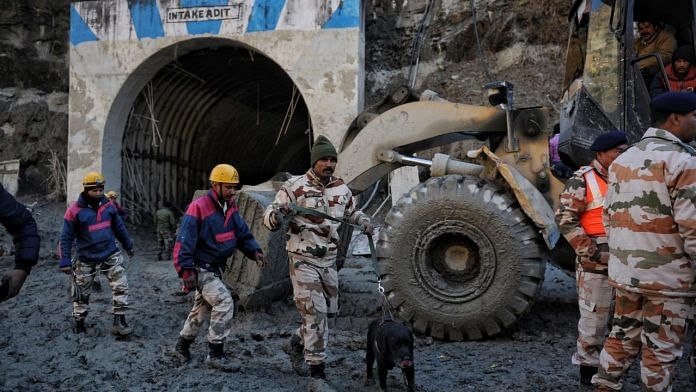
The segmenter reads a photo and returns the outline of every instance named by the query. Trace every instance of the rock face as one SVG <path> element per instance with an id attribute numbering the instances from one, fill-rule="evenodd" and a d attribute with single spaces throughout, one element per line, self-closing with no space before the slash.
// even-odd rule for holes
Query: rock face
<path id="1" fill-rule="evenodd" d="M 506 79 L 515 84 L 517 105 L 553 105 L 559 94 L 567 29 L 566 16 L 571 2 L 546 1 L 476 0 L 477 24 L 481 40 L 482 57 L 476 44 L 470 1 L 454 0 L 416 0 L 407 2 L 388 0 L 366 0 L 366 104 L 374 103 L 398 86 L 407 83 L 411 62 L 414 57 L 413 43 L 424 19 L 427 29 L 423 29 L 419 64 L 415 87 L 417 91 L 431 89 L 449 100 L 477 104 L 485 104 L 481 86 L 490 79 Z M 68 58 L 70 9 L 68 0 L 3 0 L 0 10 L 0 159 L 21 159 L 20 191 L 48 191 L 45 182 L 47 160 L 54 152 L 63 163 L 66 159 L 67 129 Z"/>
<path id="2" fill-rule="evenodd" d="M 46 181 L 48 160 L 54 152 L 58 159 L 65 163 L 67 139 L 68 48 L 69 12 L 69 0 L 3 0 L 0 10 L 0 160 L 20 158 L 20 191 L 48 191 Z"/>
<path id="3" fill-rule="evenodd" d="M 448 100 L 476 104 L 485 104 L 481 89 L 484 83 L 490 81 L 484 71 L 476 40 L 470 1 L 456 0 L 419 0 L 402 3 L 389 0 L 373 0 L 368 3 L 366 17 L 366 33 L 367 103 L 373 103 L 398 86 L 406 82 L 414 53 L 413 42 L 419 31 L 426 11 L 430 8 L 422 35 L 419 70 L 415 86 L 417 91 L 432 89 Z M 476 17 L 484 63 L 492 80 L 510 80 L 516 87 L 517 102 L 521 105 L 549 105 L 548 95 L 554 103 L 560 91 L 565 44 L 568 26 L 566 18 L 571 2 L 537 1 L 476 0 Z"/>

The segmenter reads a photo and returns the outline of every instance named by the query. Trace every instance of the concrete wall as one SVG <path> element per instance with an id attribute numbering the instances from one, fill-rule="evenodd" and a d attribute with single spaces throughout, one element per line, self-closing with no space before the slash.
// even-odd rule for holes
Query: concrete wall
<path id="1" fill-rule="evenodd" d="M 107 179 L 109 189 L 119 189 L 121 181 L 121 143 L 128 113 L 137 95 L 158 70 L 178 57 L 201 48 L 229 45 L 245 46 L 272 59 L 284 69 L 297 86 L 309 108 L 315 137 L 323 133 L 338 145 L 349 123 L 362 108 L 364 63 L 361 6 L 359 0 L 144 0 L 139 1 L 108 0 L 73 3 L 71 7 L 69 128 L 68 157 L 68 201 L 75 200 L 81 189 L 81 178 L 88 170 L 102 171 Z M 212 20 L 192 20 L 211 16 Z"/>

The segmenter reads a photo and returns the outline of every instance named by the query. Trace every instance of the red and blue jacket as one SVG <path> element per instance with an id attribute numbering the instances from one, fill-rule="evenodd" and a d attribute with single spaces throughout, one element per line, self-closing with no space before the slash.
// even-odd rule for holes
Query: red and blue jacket
<path id="1" fill-rule="evenodd" d="M 188 207 L 180 228 L 174 248 L 173 255 L 174 266 L 180 277 L 184 277 L 187 270 L 193 270 L 197 267 L 216 273 L 224 272 L 227 260 L 237 248 L 243 252 L 245 256 L 251 259 L 255 259 L 256 253 L 262 253 L 260 248 L 247 225 L 239 213 L 236 203 L 232 200 L 227 203 L 227 211 L 223 214 L 223 209 L 217 200 L 217 194 L 210 190 L 207 194 L 196 199 Z"/>
<path id="2" fill-rule="evenodd" d="M 118 239 L 126 251 L 134 248 L 125 225 L 112 201 L 103 196 L 100 201 L 97 210 L 88 205 L 82 193 L 77 201 L 71 204 L 65 214 L 60 243 L 60 267 L 67 267 L 71 265 L 71 255 L 73 243 L 76 242 L 77 254 L 80 261 L 88 263 L 97 263 L 105 260 L 114 253 L 118 251 L 115 240 Z"/>

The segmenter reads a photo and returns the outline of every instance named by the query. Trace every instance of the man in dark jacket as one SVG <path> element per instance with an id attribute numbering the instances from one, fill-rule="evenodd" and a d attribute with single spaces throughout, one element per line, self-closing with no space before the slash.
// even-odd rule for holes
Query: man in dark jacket
<path id="1" fill-rule="evenodd" d="M 103 194 L 105 181 L 100 173 L 90 172 L 83 179 L 84 190 L 80 195 L 78 201 L 71 204 L 65 214 L 60 243 L 61 258 L 59 267 L 62 272 L 73 275 L 73 316 L 75 320 L 75 333 L 86 333 L 85 321 L 89 308 L 89 299 L 95 275 L 100 271 L 105 274 L 113 293 L 113 310 L 114 318 L 111 332 L 115 335 L 122 336 L 129 335 L 132 331 L 125 319 L 125 313 L 128 307 L 128 284 L 122 256 L 115 242 L 117 238 L 129 256 L 133 258 L 133 245 L 123 221 L 112 201 L 108 200 Z M 77 257 L 73 260 L 71 256 L 73 243 L 76 243 Z"/>
<path id="2" fill-rule="evenodd" d="M 15 268 L 5 273 L 0 280 L 0 302 L 16 296 L 19 292 L 32 267 L 37 263 L 39 254 L 40 238 L 37 233 L 37 226 L 35 220 L 26 208 L 20 203 L 0 185 L 0 222 L 12 236 L 15 248 Z"/>
<path id="3" fill-rule="evenodd" d="M 694 92 L 696 89 L 696 67 L 694 67 L 693 50 L 692 46 L 679 46 L 673 55 L 673 62 L 665 67 L 665 69 L 668 79 L 666 84 L 661 74 L 658 74 L 654 77 L 650 87 L 650 96 L 654 97 L 668 91 L 683 91 Z"/>
<path id="4" fill-rule="evenodd" d="M 209 177 L 210 189 L 207 194 L 196 199 L 188 207 L 180 228 L 174 250 L 174 265 L 186 288 L 190 290 L 196 289 L 194 305 L 186 320 L 173 354 L 184 361 L 190 360 L 190 346 L 198 334 L 201 326 L 209 316 L 209 326 L 207 338 L 209 349 L 209 354 L 205 362 L 209 367 L 227 371 L 240 371 L 240 363 L 225 356 L 224 343 L 230 332 L 233 316 L 233 301 L 229 291 L 221 280 L 226 266 L 227 260 L 237 248 L 248 258 L 256 261 L 259 267 L 264 268 L 267 261 L 247 225 L 239 213 L 234 198 L 239 182 L 238 172 L 232 165 L 220 164 L 213 169 Z"/>

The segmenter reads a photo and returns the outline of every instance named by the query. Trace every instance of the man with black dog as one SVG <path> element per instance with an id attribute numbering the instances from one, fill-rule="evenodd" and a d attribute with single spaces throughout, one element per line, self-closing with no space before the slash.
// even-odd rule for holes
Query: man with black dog
<path id="1" fill-rule="evenodd" d="M 317 384 L 326 384 L 325 363 L 328 338 L 328 318 L 336 316 L 338 305 L 338 277 L 336 262 L 339 237 L 337 230 L 340 223 L 319 216 L 293 212 L 293 205 L 305 209 L 310 209 L 339 220 L 345 219 L 352 223 L 361 225 L 364 232 L 372 233 L 372 227 L 368 216 L 358 210 L 350 189 L 341 179 L 333 176 L 337 161 L 337 152 L 328 139 L 319 135 L 311 151 L 311 168 L 303 175 L 294 177 L 287 181 L 276 195 L 274 203 L 267 208 L 264 214 L 264 226 L 273 231 L 282 227 L 284 216 L 288 222 L 286 247 L 290 257 L 289 271 L 293 287 L 294 301 L 304 322 L 293 335 L 289 346 L 285 349 L 291 357 L 293 368 L 299 375 L 306 375 L 303 360 L 309 365 L 309 374 Z"/>

